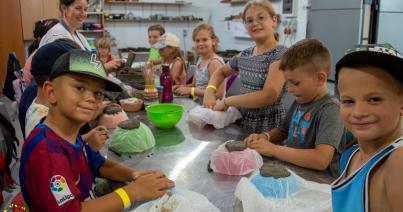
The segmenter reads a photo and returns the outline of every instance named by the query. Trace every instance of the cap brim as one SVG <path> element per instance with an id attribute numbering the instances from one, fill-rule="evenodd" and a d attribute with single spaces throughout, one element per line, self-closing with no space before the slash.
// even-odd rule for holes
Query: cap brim
<path id="1" fill-rule="evenodd" d="M 75 74 L 92 77 L 104 81 L 105 85 L 105 91 L 116 92 L 122 92 L 122 88 L 117 84 L 107 79 L 98 76 L 98 75 L 88 72 L 74 71 L 70 71 L 68 72 L 63 72 L 58 75 L 59 76 L 63 74 Z"/>
<path id="2" fill-rule="evenodd" d="M 356 51 L 358 52 L 353 52 L 346 55 L 339 60 L 336 64 L 336 71 L 335 75 L 336 83 L 338 80 L 338 74 L 340 70 L 343 66 L 354 65 L 369 65 L 384 69 L 386 71 L 396 78 L 399 82 L 403 83 L 403 59 L 395 56 L 377 52 L 369 51 Z"/>
<path id="3" fill-rule="evenodd" d="M 157 49 L 161 49 L 166 47 L 168 45 L 165 45 L 161 43 L 157 42 L 159 43 L 154 44 L 152 47 Z"/>

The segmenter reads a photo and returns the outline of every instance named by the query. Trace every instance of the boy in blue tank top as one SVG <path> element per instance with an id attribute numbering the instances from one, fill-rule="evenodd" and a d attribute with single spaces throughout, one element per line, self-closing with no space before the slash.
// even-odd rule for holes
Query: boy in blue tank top
<path id="1" fill-rule="evenodd" d="M 332 197 L 333 211 L 337 212 L 386 211 L 403 211 L 403 171 L 402 167 L 403 161 L 403 136 L 401 123 L 403 112 L 403 56 L 388 44 L 376 45 L 360 45 L 349 51 L 336 65 L 336 81 L 340 93 L 341 107 L 341 115 L 344 123 L 358 141 L 358 145 L 353 146 L 343 153 L 340 164 L 341 175 L 332 185 Z"/>

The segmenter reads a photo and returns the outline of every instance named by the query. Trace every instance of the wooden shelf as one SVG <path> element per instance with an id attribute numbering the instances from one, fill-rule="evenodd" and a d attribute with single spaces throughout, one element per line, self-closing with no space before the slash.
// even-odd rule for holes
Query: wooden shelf
<path id="1" fill-rule="evenodd" d="M 233 5 L 239 5 L 244 4 L 248 2 L 248 0 L 245 0 L 241 1 L 231 1 L 230 4 Z"/>
<path id="2" fill-rule="evenodd" d="M 202 20 L 160 20 L 144 19 L 138 20 L 132 19 L 134 20 L 128 19 L 108 19 L 110 20 L 105 20 L 106 23 L 135 23 L 144 22 L 148 23 L 150 22 L 175 23 L 194 23 L 204 21 Z"/>
<path id="3" fill-rule="evenodd" d="M 145 5 L 176 5 L 178 6 L 189 5 L 192 3 L 182 1 L 172 2 L 148 2 L 130 1 L 105 1 L 105 4 L 127 4 L 140 5 L 144 4 Z"/>
<path id="4" fill-rule="evenodd" d="M 101 33 L 106 31 L 102 29 L 103 30 L 77 30 L 78 32 L 83 33 Z"/>
<path id="5" fill-rule="evenodd" d="M 103 15 L 103 12 L 87 12 L 88 15 Z"/>

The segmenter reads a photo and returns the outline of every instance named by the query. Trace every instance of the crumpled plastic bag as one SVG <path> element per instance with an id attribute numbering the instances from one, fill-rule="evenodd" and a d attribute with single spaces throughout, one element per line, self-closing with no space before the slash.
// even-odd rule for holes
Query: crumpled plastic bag
<path id="1" fill-rule="evenodd" d="M 124 129 L 117 127 L 114 131 L 110 139 L 109 144 L 109 148 L 119 153 L 131 153 L 142 152 L 155 146 L 155 139 L 153 134 L 149 127 L 144 124 L 140 122 L 139 128 L 133 129 Z"/>
<path id="2" fill-rule="evenodd" d="M 259 171 L 254 172 L 249 179 L 244 177 L 239 182 L 235 190 L 235 195 L 242 203 L 243 211 L 246 212 L 262 211 L 269 212 L 287 212 L 291 211 L 296 212 L 304 212 L 308 211 L 313 212 L 331 211 L 331 192 L 330 185 L 326 184 L 322 184 L 305 180 L 289 170 L 291 174 L 289 177 L 281 178 L 276 179 L 272 177 L 265 177 L 261 176 Z"/>
<path id="3" fill-rule="evenodd" d="M 194 123 L 199 126 L 203 126 L 207 124 L 209 124 L 213 125 L 216 129 L 220 129 L 225 127 L 229 125 L 242 117 L 241 113 L 239 112 L 237 108 L 230 106 L 227 111 L 213 111 L 212 109 L 201 107 L 203 106 L 196 106 L 196 107 L 190 110 L 189 112 L 189 116 L 188 120 Z"/>
<path id="4" fill-rule="evenodd" d="M 230 152 L 226 149 L 225 144 L 221 144 L 216 150 L 214 150 L 211 156 L 211 161 L 210 166 L 213 171 L 219 173 L 229 175 L 245 175 L 250 173 L 260 168 L 263 164 L 263 158 L 259 153 L 252 149 L 248 148 L 242 151 L 234 151 Z"/>
<path id="5" fill-rule="evenodd" d="M 220 210 L 213 205 L 206 197 L 198 193 L 189 190 L 179 189 L 174 189 L 171 196 L 165 195 L 157 199 L 143 204 L 131 211 L 136 212 L 194 212 L 219 212 Z"/>

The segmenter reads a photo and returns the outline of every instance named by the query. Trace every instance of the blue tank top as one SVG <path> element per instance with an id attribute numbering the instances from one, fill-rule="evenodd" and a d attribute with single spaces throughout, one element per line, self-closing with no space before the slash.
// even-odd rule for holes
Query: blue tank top
<path id="1" fill-rule="evenodd" d="M 396 149 L 403 146 L 403 137 L 400 138 L 376 154 L 360 168 L 345 179 L 344 176 L 352 157 L 358 150 L 358 145 L 353 146 L 344 152 L 340 161 L 340 173 L 342 173 L 339 178 L 334 181 L 331 186 L 332 192 L 332 206 L 334 212 L 360 212 L 369 211 L 368 197 L 369 175 L 372 170 L 375 166 L 392 152 Z"/>

